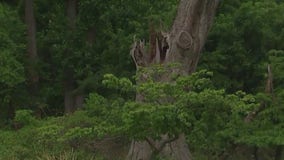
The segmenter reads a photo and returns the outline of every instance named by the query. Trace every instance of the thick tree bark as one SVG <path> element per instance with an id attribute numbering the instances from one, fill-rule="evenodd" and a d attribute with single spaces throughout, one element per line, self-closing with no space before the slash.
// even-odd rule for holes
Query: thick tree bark
<path id="1" fill-rule="evenodd" d="M 25 22 L 27 26 L 27 58 L 28 56 L 27 63 L 27 73 L 28 75 L 30 96 L 32 97 L 33 101 L 36 100 L 36 99 L 38 95 L 38 89 L 39 77 L 38 73 L 36 69 L 36 65 L 38 60 L 37 48 L 36 41 L 36 25 L 33 8 L 33 0 L 25 0 Z M 33 102 L 34 107 L 36 106 L 35 102 Z"/>
<path id="2" fill-rule="evenodd" d="M 65 66 L 64 71 L 64 78 L 63 82 L 64 86 L 64 101 L 65 113 L 71 113 L 75 111 L 76 107 L 76 99 L 73 93 L 73 90 L 74 92 L 76 86 L 75 81 L 74 73 L 72 68 L 68 66 Z M 77 9 L 76 11 L 77 4 L 77 0 L 66 0 L 66 11 L 68 24 L 67 25 L 68 29 L 70 32 L 70 33 L 74 31 L 76 27 L 76 21 Z M 66 52 L 66 56 L 70 55 L 71 50 L 67 49 Z"/>
<path id="3" fill-rule="evenodd" d="M 141 67 L 148 67 L 157 64 L 165 65 L 163 64 L 178 63 L 182 65 L 177 69 L 172 71 L 181 75 L 188 75 L 195 71 L 202 49 L 204 45 L 210 28 L 212 24 L 214 15 L 219 2 L 219 0 L 180 0 L 180 2 L 175 20 L 172 26 L 171 32 L 168 34 L 163 33 L 158 35 L 150 35 L 150 54 L 144 48 L 145 44 L 141 41 L 135 42 L 130 53 L 136 65 L 138 72 Z M 154 154 L 158 154 L 162 157 L 177 160 L 188 160 L 192 159 L 185 138 L 184 134 L 180 134 L 179 136 L 172 140 L 165 135 L 162 136 L 162 140 L 158 141 L 154 141 L 149 138 L 142 142 L 133 141 L 127 157 L 128 160 L 149 160 Z M 171 81 L 168 75 L 164 75 L 157 80 L 159 81 Z M 143 101 L 143 97 L 138 92 L 136 99 L 138 101 Z M 141 77 L 141 82 L 136 83 L 143 83 L 143 79 L 148 78 L 147 77 Z M 156 39 L 152 39 L 156 36 Z"/>

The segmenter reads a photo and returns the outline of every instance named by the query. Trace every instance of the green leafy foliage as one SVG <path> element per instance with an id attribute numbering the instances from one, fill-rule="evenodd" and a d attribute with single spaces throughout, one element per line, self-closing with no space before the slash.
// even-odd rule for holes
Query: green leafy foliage
<path id="1" fill-rule="evenodd" d="M 221 4 L 220 13 L 217 15 L 206 45 L 206 50 L 204 56 L 202 57 L 201 68 L 205 68 L 214 72 L 213 80 L 215 84 L 231 93 L 241 90 L 251 93 L 259 92 L 265 78 L 264 75 L 265 71 L 262 66 L 268 59 L 270 50 L 283 50 L 283 16 L 282 18 L 284 3 L 277 3 L 271 0 L 245 1 L 247 0 L 234 0 L 232 1 L 223 1 Z"/>
<path id="2" fill-rule="evenodd" d="M 258 96 L 259 101 L 265 102 L 265 109 L 261 112 L 259 114 L 254 121 L 250 124 L 245 126 L 246 131 L 241 135 L 239 141 L 244 142 L 249 144 L 263 147 L 267 147 L 271 145 L 278 145 L 282 146 L 284 144 L 283 131 L 284 133 L 283 124 L 284 120 L 283 113 L 283 87 L 283 83 L 282 83 L 284 79 L 282 71 L 280 71 L 283 66 L 283 51 L 279 50 L 271 50 L 269 53 L 269 62 L 271 65 L 271 69 L 273 76 L 273 91 L 270 95 L 266 95 L 260 94 Z"/>
<path id="3" fill-rule="evenodd" d="M 128 85 L 128 87 L 136 90 L 139 96 L 143 97 L 143 101 L 127 101 L 121 105 L 119 116 L 114 117 L 119 123 L 111 123 L 111 127 L 122 128 L 118 134 L 128 135 L 128 137 L 140 140 L 144 140 L 148 137 L 159 139 L 161 135 L 167 134 L 171 136 L 176 136 L 180 133 L 186 133 L 191 139 L 190 144 L 198 149 L 209 149 L 213 152 L 219 147 L 220 151 L 223 146 L 229 145 L 224 141 L 228 138 L 232 141 L 236 140 L 231 131 L 224 135 L 223 130 L 238 123 L 244 123 L 243 120 L 246 115 L 255 109 L 258 105 L 254 96 L 245 94 L 244 92 L 240 92 L 230 95 L 226 94 L 224 90 L 219 90 L 214 88 L 211 79 L 213 73 L 203 70 L 188 76 L 181 76 L 176 79 L 175 83 L 169 82 L 155 82 L 150 80 L 137 85 Z M 110 87 L 121 88 L 124 90 L 123 84 L 124 78 L 120 79 L 111 75 L 106 75 L 104 83 Z M 88 101 L 87 106 L 94 106 L 106 104 L 106 101 L 98 100 L 98 96 L 91 96 Z M 112 112 L 112 108 L 107 108 L 108 112 Z M 97 116 L 102 116 L 101 112 L 97 112 Z M 103 111 L 103 107 L 99 110 Z M 231 128 L 236 132 L 235 128 Z"/>
<path id="4" fill-rule="evenodd" d="M 18 131 L 8 130 L 0 130 L 0 138 L 1 142 L 0 153 L 0 159 L 67 159 L 71 158 L 76 159 L 94 159 L 94 156 L 88 149 L 92 142 L 89 140 L 95 137 L 97 137 L 94 133 L 94 123 L 95 121 L 82 111 L 75 114 L 71 116 L 60 117 L 56 118 L 50 118 L 43 120 L 38 120 L 33 116 L 31 111 L 27 110 L 18 110 L 14 120 L 16 127 L 20 125 L 22 126 L 16 130 Z M 73 150 L 75 148 L 80 148 L 80 149 Z"/>
<path id="5" fill-rule="evenodd" d="M 24 68 L 22 63 L 19 58 L 22 58 L 23 54 L 23 41 L 21 41 L 23 34 L 20 32 L 23 32 L 24 27 L 16 13 L 9 8 L 8 6 L 1 4 L 0 5 L 0 23 L 2 24 L 0 28 L 0 51 L 1 49 L 0 56 L 0 83 L 6 87 L 13 87 L 20 83 L 21 83 L 25 80 L 24 73 Z"/>
<path id="6" fill-rule="evenodd" d="M 32 111 L 30 110 L 19 110 L 17 111 L 16 112 L 15 119 L 14 119 L 16 123 L 18 123 L 22 125 L 32 125 L 37 122 L 36 121 L 36 120 L 34 116 L 32 116 Z"/>
<path id="7" fill-rule="evenodd" d="M 0 25 L 1 23 L 0 30 L 0 89 L 1 87 L 0 96 L 0 107 L 1 111 L 0 116 L 1 121 L 5 121 L 10 116 L 8 111 L 10 108 L 9 104 L 14 103 L 20 103 L 18 100 L 12 100 L 21 97 L 25 97 L 22 95 L 17 95 L 16 92 L 19 92 L 20 87 L 25 81 L 24 67 L 23 63 L 24 61 L 23 57 L 24 53 L 24 46 L 25 42 L 24 35 L 24 30 L 25 28 L 19 17 L 15 11 L 14 11 L 8 6 L 4 4 L 0 3 Z"/>

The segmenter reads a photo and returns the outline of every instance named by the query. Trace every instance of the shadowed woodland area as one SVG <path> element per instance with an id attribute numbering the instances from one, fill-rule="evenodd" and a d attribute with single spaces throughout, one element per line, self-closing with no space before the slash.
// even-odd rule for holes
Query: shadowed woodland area
<path id="1" fill-rule="evenodd" d="M 284 160 L 284 4 L 284 0 L 114 0 L 73 0 L 55 1 L 33 0 L 0 0 L 0 160 L 158 160 Z"/>

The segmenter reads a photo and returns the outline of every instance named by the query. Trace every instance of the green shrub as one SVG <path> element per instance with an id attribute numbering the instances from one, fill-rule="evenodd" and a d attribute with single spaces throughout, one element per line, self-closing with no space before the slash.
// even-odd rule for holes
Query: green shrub
<path id="1" fill-rule="evenodd" d="M 29 125 L 35 125 L 37 122 L 36 118 L 31 114 L 34 113 L 30 110 L 17 110 L 15 116 L 14 121 L 19 124 L 24 126 Z"/>

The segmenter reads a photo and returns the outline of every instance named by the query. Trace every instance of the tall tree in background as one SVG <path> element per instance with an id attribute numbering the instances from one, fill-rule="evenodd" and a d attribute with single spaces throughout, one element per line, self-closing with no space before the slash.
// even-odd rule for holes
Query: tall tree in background
<path id="1" fill-rule="evenodd" d="M 181 0 L 178 9 L 177 14 L 169 34 L 165 34 L 157 35 L 154 39 L 150 40 L 150 48 L 156 48 L 155 50 L 151 49 L 149 54 L 145 49 L 143 42 L 135 42 L 131 51 L 132 56 L 137 68 L 137 72 L 139 72 L 141 68 L 146 68 L 155 65 L 165 65 L 173 63 L 177 63 L 181 65 L 176 69 L 172 69 L 174 73 L 180 75 L 188 75 L 194 72 L 198 63 L 202 49 L 206 41 L 207 35 L 213 21 L 214 14 L 220 0 Z M 190 153 L 184 136 L 182 133 L 175 137 L 170 137 L 167 135 L 162 135 L 160 140 L 147 139 L 143 142 L 133 141 L 127 158 L 130 160 L 149 160 L 155 154 L 159 154 L 163 157 L 171 158 L 177 160 L 190 160 L 191 158 Z M 168 82 L 172 80 L 168 74 L 155 77 L 156 81 Z M 136 100 L 142 102 L 144 99 L 142 94 L 137 93 Z M 147 75 L 142 75 L 137 83 L 143 83 L 143 79 L 148 79 Z"/>
<path id="2" fill-rule="evenodd" d="M 75 81 L 74 72 L 70 66 L 66 65 L 64 69 L 64 93 L 64 99 L 65 113 L 70 113 L 74 111 L 75 109 L 75 99 L 73 93 L 73 92 L 75 89 Z M 77 11 L 76 9 L 77 5 L 77 1 L 75 0 L 66 0 L 66 9 L 67 21 L 67 25 L 69 32 L 69 36 L 76 28 L 76 19 Z M 67 48 L 66 51 L 65 56 L 69 56 L 70 55 L 72 51 L 71 50 Z"/>
<path id="3" fill-rule="evenodd" d="M 27 69 L 29 84 L 29 89 L 31 97 L 36 100 L 39 92 L 39 77 L 38 73 L 36 69 L 36 65 L 38 60 L 37 48 L 36 41 L 36 23 L 34 13 L 33 4 L 33 0 L 25 0 L 25 20 L 27 27 L 27 50 L 28 54 L 27 65 Z M 33 106 L 37 104 L 32 104 Z"/>

